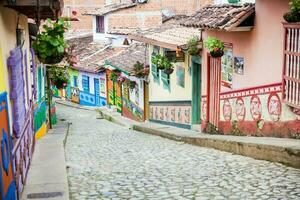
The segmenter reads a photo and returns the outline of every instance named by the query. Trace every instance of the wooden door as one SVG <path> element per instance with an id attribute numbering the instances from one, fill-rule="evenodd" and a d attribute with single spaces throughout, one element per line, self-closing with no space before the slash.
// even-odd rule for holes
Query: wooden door
<path id="1" fill-rule="evenodd" d="M 194 125 L 200 125 L 201 123 L 201 114 L 200 116 L 201 110 L 201 60 L 193 57 L 192 62 L 192 120 L 191 124 Z"/>
<path id="2" fill-rule="evenodd" d="M 207 106 L 208 110 L 206 120 L 207 118 L 207 125 L 211 126 L 217 130 L 218 128 L 219 119 L 220 113 L 220 96 L 221 76 L 221 58 L 212 58 L 209 54 L 208 59 L 208 69 L 207 90 L 208 98 L 207 100 L 208 104 Z"/>
<path id="3" fill-rule="evenodd" d="M 13 163 L 12 154 L 12 140 L 9 129 L 9 119 L 8 115 L 7 98 L 7 93 L 5 92 L 0 94 L 0 141 L 1 146 L 0 151 L 0 194 L 1 200 L 13 200 L 17 199 L 16 194 L 16 187 L 14 179 Z"/>

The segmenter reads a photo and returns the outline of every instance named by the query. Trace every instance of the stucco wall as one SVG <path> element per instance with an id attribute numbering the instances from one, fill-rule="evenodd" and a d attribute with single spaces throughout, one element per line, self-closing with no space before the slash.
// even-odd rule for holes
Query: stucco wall
<path id="1" fill-rule="evenodd" d="M 216 37 L 225 42 L 233 43 L 233 56 L 244 57 L 244 75 L 240 75 L 233 73 L 233 90 L 264 85 L 281 82 L 282 75 L 283 53 L 283 28 L 281 23 L 283 20 L 282 16 L 288 9 L 288 0 L 256 0 L 256 13 L 255 24 L 253 30 L 248 32 L 228 32 L 206 31 L 204 33 L 205 39 L 207 36 Z M 206 94 L 207 57 L 207 52 L 203 51 L 203 60 L 202 77 L 204 81 L 202 85 L 202 94 Z M 222 91 L 227 91 L 230 89 L 222 88 Z"/>
<path id="2" fill-rule="evenodd" d="M 0 48 L 2 51 L 0 55 L 1 59 L 0 60 L 0 92 L 4 91 L 8 92 L 8 100 L 9 98 L 9 86 L 8 75 L 7 60 L 10 55 L 10 51 L 16 48 L 16 30 L 18 18 L 18 14 L 14 10 L 7 8 L 3 7 L 3 1 L 0 4 Z M 32 82 L 30 74 L 31 74 L 29 64 L 30 59 L 29 58 L 30 53 L 29 48 L 28 21 L 27 17 L 21 14 L 19 16 L 19 28 L 24 30 L 24 36 L 25 42 L 23 47 L 23 51 L 26 50 L 27 52 L 27 66 L 28 66 L 27 70 L 28 78 L 28 82 L 29 94 L 31 94 L 31 84 Z M 11 106 L 11 103 L 9 103 L 10 121 L 12 122 Z M 26 99 L 26 109 L 28 100 Z M 11 122 L 10 125 L 12 131 L 12 124 Z M 25 89 L 25 97 L 27 91 Z M 24 75 L 25 77 L 25 72 Z"/>
<path id="3" fill-rule="evenodd" d="M 163 88 L 163 84 L 161 79 L 159 83 L 155 82 L 152 75 L 150 69 L 150 73 L 149 78 L 150 78 L 149 91 L 149 100 L 152 101 L 191 101 L 192 83 L 192 78 L 189 71 L 189 57 L 186 53 L 185 58 L 185 62 L 179 62 L 175 64 L 174 72 L 170 75 L 170 90 L 166 89 Z M 176 80 L 176 72 L 177 66 L 180 66 L 184 67 L 185 71 L 185 85 L 184 87 L 178 86 Z M 151 65 L 151 55 L 153 50 L 153 46 L 151 45 L 150 45 L 149 49 L 149 53 L 150 67 Z M 162 52 L 162 47 L 161 50 Z"/>

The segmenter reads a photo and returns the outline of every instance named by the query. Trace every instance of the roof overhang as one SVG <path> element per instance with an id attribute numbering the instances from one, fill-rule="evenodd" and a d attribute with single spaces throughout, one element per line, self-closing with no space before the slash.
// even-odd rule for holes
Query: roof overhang
<path id="1" fill-rule="evenodd" d="M 64 4 L 63 0 L 40 0 L 38 6 L 37 1 L 33 0 L 20 0 L 10 1 L 6 0 L 4 4 L 5 7 L 11 8 L 19 12 L 20 13 L 25 15 L 29 18 L 36 19 L 38 16 L 36 9 L 39 8 L 40 12 L 39 14 L 39 18 L 42 19 L 46 19 L 48 18 L 53 19 L 57 19 L 62 13 L 62 9 L 63 11 Z"/>
<path id="2" fill-rule="evenodd" d="M 134 40 L 148 44 L 154 45 L 169 49 L 174 50 L 176 50 L 181 49 L 182 45 L 172 44 L 156 40 L 152 39 L 139 35 L 129 35 L 129 39 Z"/>

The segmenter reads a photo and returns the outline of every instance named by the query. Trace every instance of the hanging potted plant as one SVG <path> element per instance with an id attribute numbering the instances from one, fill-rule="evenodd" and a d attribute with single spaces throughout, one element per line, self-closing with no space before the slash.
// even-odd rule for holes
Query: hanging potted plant
<path id="1" fill-rule="evenodd" d="M 110 80 L 114 82 L 117 82 L 118 76 L 118 75 L 115 71 L 111 71 L 110 76 Z"/>
<path id="2" fill-rule="evenodd" d="M 300 0 L 290 0 L 289 7 L 290 5 L 290 12 L 285 13 L 283 17 L 287 22 L 292 23 L 300 22 Z"/>
<path id="3" fill-rule="evenodd" d="M 224 54 L 224 43 L 221 41 L 215 38 L 207 38 L 204 42 L 204 46 L 207 48 L 210 53 L 212 57 L 216 58 L 218 57 L 222 57 Z"/>
<path id="4" fill-rule="evenodd" d="M 143 64 L 138 61 L 133 65 L 134 71 L 134 73 L 136 77 L 140 78 L 144 76 L 144 70 L 143 72 L 144 66 L 144 64 Z"/>
<path id="5" fill-rule="evenodd" d="M 157 69 L 162 70 L 164 69 L 164 66 L 162 64 L 163 56 L 159 54 L 158 54 L 154 56 L 153 56 L 151 61 L 153 62 L 151 63 L 157 66 Z"/>
<path id="6" fill-rule="evenodd" d="M 65 50 L 68 46 L 64 38 L 64 34 L 67 29 L 68 31 L 68 25 L 64 20 L 60 19 L 59 18 L 56 22 L 52 22 L 49 18 L 46 23 L 43 27 L 43 31 L 37 35 L 36 39 L 33 43 L 32 46 L 37 56 L 42 63 L 49 64 L 53 64 L 61 62 L 64 57 L 65 53 Z"/>
<path id="7" fill-rule="evenodd" d="M 188 53 L 193 56 L 199 55 L 200 51 L 199 45 L 200 41 L 198 37 L 195 36 L 189 39 L 187 44 L 188 48 Z"/>
<path id="8" fill-rule="evenodd" d="M 65 68 L 54 66 L 50 68 L 48 70 L 49 76 L 49 78 L 52 84 L 53 85 L 58 89 L 62 89 L 66 88 L 69 80 L 69 76 L 68 73 Z"/>
<path id="9" fill-rule="evenodd" d="M 135 81 L 131 81 L 130 80 L 129 85 L 130 90 L 133 90 L 136 86 L 136 82 Z"/>
<path id="10" fill-rule="evenodd" d="M 173 65 L 169 59 L 164 59 L 162 63 L 162 64 L 164 67 L 164 68 L 163 72 L 170 75 L 171 74 L 173 73 L 174 69 Z"/>

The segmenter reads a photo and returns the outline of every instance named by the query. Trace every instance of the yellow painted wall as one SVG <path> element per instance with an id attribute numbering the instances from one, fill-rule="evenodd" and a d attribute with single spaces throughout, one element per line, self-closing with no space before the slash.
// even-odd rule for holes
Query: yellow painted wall
<path id="1" fill-rule="evenodd" d="M 192 77 L 190 74 L 189 70 L 190 60 L 190 55 L 189 57 L 186 53 L 185 58 L 185 62 L 181 62 L 175 63 L 175 66 L 174 71 L 170 76 L 170 90 L 164 89 L 163 87 L 163 83 L 161 79 L 161 74 L 160 77 L 160 83 L 158 83 L 154 82 L 153 77 L 153 76 L 150 69 L 149 79 L 150 77 L 149 92 L 149 98 L 150 102 L 153 101 L 191 101 L 192 93 L 191 95 L 192 89 Z M 185 86 L 183 87 L 177 85 L 176 76 L 176 67 L 178 66 L 184 66 L 185 70 Z M 151 44 L 149 47 L 150 65 L 151 67 L 151 55 L 153 50 L 153 46 Z M 161 47 L 161 52 L 162 54 L 163 50 Z"/>
<path id="2" fill-rule="evenodd" d="M 4 64 L 2 54 L 1 42 L 0 44 L 0 93 L 4 92 L 6 89 L 6 81 L 4 75 Z"/>
<path id="3" fill-rule="evenodd" d="M 35 134 L 35 138 L 36 140 L 42 137 L 46 134 L 47 130 L 47 126 L 45 122 Z"/>

